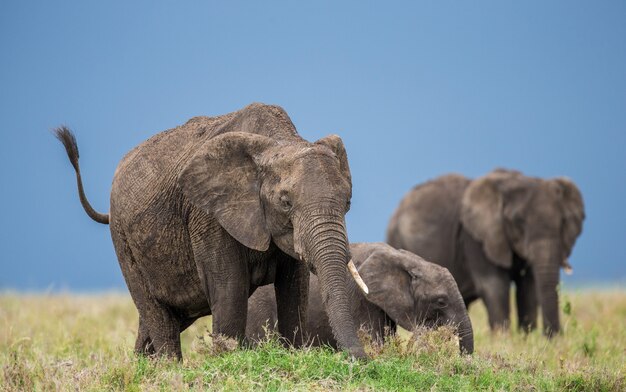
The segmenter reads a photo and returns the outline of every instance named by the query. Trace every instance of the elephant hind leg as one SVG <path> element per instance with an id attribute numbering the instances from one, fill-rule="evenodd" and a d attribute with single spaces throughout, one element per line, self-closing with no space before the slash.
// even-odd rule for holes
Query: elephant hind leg
<path id="1" fill-rule="evenodd" d="M 163 354 L 181 360 L 182 356 L 180 344 L 180 331 L 181 323 L 165 305 L 160 304 L 152 297 L 143 284 L 144 281 L 139 270 L 136 268 L 137 262 L 122 230 L 118 229 L 115 220 L 111 226 L 111 233 L 119 263 L 133 301 L 139 312 L 139 322 L 138 335 L 135 346 L 135 351 L 140 354 L 157 355 Z"/>
<path id="2" fill-rule="evenodd" d="M 155 354 L 154 346 L 145 322 L 143 318 L 140 318 L 139 323 L 138 334 L 135 346 L 135 352 L 140 355 L 144 355 L 151 356 Z"/>
<path id="3" fill-rule="evenodd" d="M 147 334 L 140 331 L 137 342 L 139 344 L 145 342 L 139 340 L 143 337 L 147 337 L 148 345 L 152 347 L 151 350 L 157 355 L 164 355 L 175 359 L 182 360 L 182 354 L 180 338 L 181 328 L 181 322 L 167 306 L 158 303 L 154 301 L 149 301 L 140 312 L 140 316 L 145 318 L 147 326 Z"/>

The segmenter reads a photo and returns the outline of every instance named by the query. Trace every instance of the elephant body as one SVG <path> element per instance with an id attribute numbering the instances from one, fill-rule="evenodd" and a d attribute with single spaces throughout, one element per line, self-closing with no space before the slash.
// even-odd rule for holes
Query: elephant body
<path id="1" fill-rule="evenodd" d="M 564 177 L 547 180 L 526 176 L 516 171 L 498 169 L 480 178 L 473 180 L 454 174 L 442 176 L 413 188 L 403 199 L 391 219 L 387 231 L 387 242 L 395 248 L 408 250 L 449 269 L 456 280 L 460 291 L 467 305 L 479 298 L 485 302 L 491 328 L 506 328 L 509 323 L 509 293 L 511 281 L 515 283 L 517 308 L 520 328 L 530 331 L 536 327 L 538 305 L 542 309 L 544 333 L 549 336 L 559 331 L 558 298 L 559 267 L 569 267 L 567 259 L 582 228 L 584 209 L 581 195 L 574 183 Z"/>
<path id="2" fill-rule="evenodd" d="M 417 325 L 425 325 L 431 327 L 448 324 L 455 325 L 460 338 L 460 346 L 463 351 L 469 353 L 473 352 L 473 332 L 467 311 L 454 279 L 446 269 L 426 261 L 413 253 L 397 250 L 384 243 L 352 243 L 350 247 L 353 261 L 369 290 L 368 294 L 364 293 L 352 279 L 346 279 L 352 317 L 357 325 L 365 328 L 376 341 L 382 341 L 386 330 L 394 334 L 398 325 L 410 331 Z M 311 273 L 310 278 L 306 324 L 302 325 L 306 339 L 314 346 L 324 345 L 337 346 L 323 303 L 318 278 Z M 248 304 L 248 319 L 245 336 L 254 341 L 264 338 L 267 330 L 275 329 L 276 315 L 275 289 L 273 285 L 261 287 L 250 297 Z"/>
<path id="3" fill-rule="evenodd" d="M 334 333 L 341 347 L 358 357 L 365 356 L 347 307 L 344 278 L 348 255 L 344 216 L 348 209 L 351 195 L 351 181 L 346 153 L 340 138 L 332 135 L 311 144 L 300 137 L 288 116 L 281 108 L 262 104 L 252 104 L 237 112 L 217 117 L 195 117 L 182 126 L 157 134 L 128 153 L 119 164 L 113 180 L 109 216 L 96 213 L 87 202 L 82 189 L 75 139 L 69 130 L 59 129 L 56 134 L 64 144 L 77 175 L 81 201 L 89 216 L 102 223 L 110 223 L 111 234 L 122 272 L 139 313 L 139 329 L 135 350 L 142 353 L 160 353 L 181 358 L 180 333 L 199 317 L 213 314 L 213 332 L 240 339 L 244 337 L 247 314 L 247 299 L 259 286 L 274 282 L 277 288 L 279 331 L 290 331 L 306 316 L 309 270 L 318 272 L 327 300 L 323 301 L 331 316 Z M 299 336 L 291 336 L 295 345 L 302 341 Z"/>

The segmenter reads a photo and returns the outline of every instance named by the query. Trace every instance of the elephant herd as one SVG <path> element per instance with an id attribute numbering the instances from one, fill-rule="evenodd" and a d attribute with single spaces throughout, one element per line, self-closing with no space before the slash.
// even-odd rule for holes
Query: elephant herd
<path id="1" fill-rule="evenodd" d="M 584 211 L 581 193 L 566 177 L 547 180 L 525 176 L 517 171 L 497 170 L 473 181 L 459 175 L 446 175 L 417 186 L 404 197 L 389 223 L 386 243 L 348 243 L 345 220 L 352 195 L 351 175 L 344 144 L 335 134 L 311 143 L 302 138 L 282 107 L 254 103 L 239 111 L 216 117 L 195 117 L 179 127 L 161 132 L 131 150 L 118 165 L 113 179 L 109 214 L 100 214 L 91 207 L 83 191 L 75 137 L 66 126 L 55 129 L 56 136 L 63 144 L 76 174 L 80 201 L 87 214 L 98 223 L 108 224 L 121 270 L 140 317 L 135 352 L 182 358 L 180 334 L 198 318 L 211 314 L 213 332 L 252 344 L 273 328 L 291 345 L 326 344 L 346 351 L 356 358 L 367 358 L 356 328 L 365 327 L 377 341 L 400 326 L 410 331 L 417 324 L 432 327 L 447 324 L 455 326 L 462 351 L 470 354 L 474 350 L 473 331 L 466 307 L 477 298 L 484 300 L 492 329 L 508 327 L 510 283 L 515 282 L 520 329 L 529 330 L 536 328 L 538 307 L 542 310 L 544 332 L 548 337 L 559 331 L 558 298 L 559 267 L 569 269 L 567 259 L 582 228 Z"/>

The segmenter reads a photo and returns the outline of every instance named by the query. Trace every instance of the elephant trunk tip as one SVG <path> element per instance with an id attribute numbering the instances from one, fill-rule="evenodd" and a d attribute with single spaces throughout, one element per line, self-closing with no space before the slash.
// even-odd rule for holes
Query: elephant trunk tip
<path id="1" fill-rule="evenodd" d="M 469 355 L 473 354 L 474 350 L 474 347 L 473 342 L 468 344 L 469 343 L 460 342 L 459 347 L 460 345 L 460 353 L 463 355 Z"/>
<path id="2" fill-rule="evenodd" d="M 357 360 L 367 361 L 369 358 L 365 352 L 363 347 L 357 346 L 353 346 L 355 347 L 351 347 L 347 350 L 351 357 Z"/>

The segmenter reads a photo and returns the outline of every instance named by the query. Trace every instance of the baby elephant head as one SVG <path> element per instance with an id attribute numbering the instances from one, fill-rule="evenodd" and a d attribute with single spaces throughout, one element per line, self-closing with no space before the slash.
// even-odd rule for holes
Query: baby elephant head
<path id="1" fill-rule="evenodd" d="M 352 248 L 354 260 L 362 259 L 358 269 L 369 290 L 367 299 L 381 308 L 395 322 L 403 328 L 410 331 L 417 325 L 424 325 L 430 328 L 445 325 L 451 325 L 455 328 L 460 340 L 461 352 L 472 353 L 474 348 L 472 327 L 467 310 L 454 278 L 447 269 L 429 262 L 410 252 L 402 250 L 397 250 L 385 244 L 381 245 L 364 257 L 358 257 L 359 249 Z"/>

